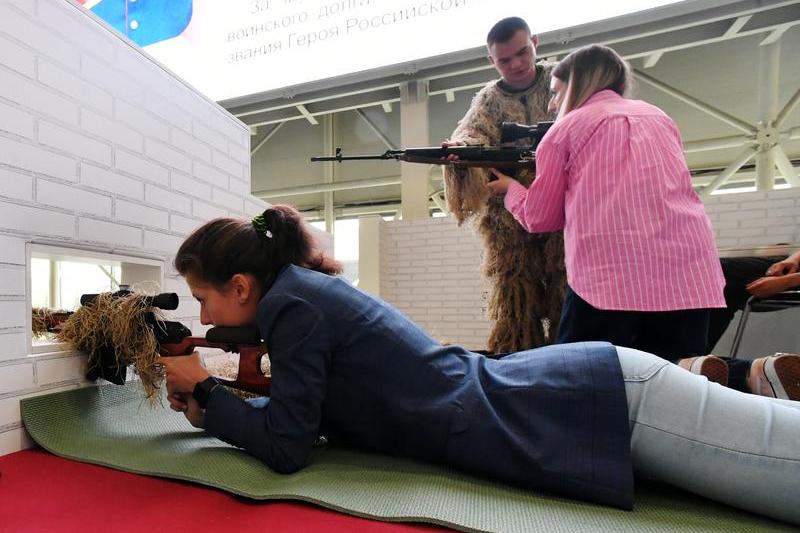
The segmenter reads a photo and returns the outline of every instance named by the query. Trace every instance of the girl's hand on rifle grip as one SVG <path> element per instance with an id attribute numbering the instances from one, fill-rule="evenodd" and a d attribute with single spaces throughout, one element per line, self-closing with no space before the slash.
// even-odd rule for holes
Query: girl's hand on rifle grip
<path id="1" fill-rule="evenodd" d="M 515 180 L 509 176 L 501 172 L 494 168 L 490 168 L 490 173 L 494 175 L 496 179 L 490 178 L 487 187 L 495 194 L 504 194 L 507 192 L 508 188 Z"/>
<path id="2" fill-rule="evenodd" d="M 175 356 L 161 357 L 160 362 L 165 367 L 165 379 L 169 391 L 191 394 L 196 384 L 211 376 L 208 372 L 202 365 L 198 352 L 194 352 L 188 356 Z"/>

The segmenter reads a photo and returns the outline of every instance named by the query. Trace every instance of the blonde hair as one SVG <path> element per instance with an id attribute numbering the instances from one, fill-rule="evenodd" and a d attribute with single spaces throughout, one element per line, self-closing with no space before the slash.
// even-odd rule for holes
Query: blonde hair
<path id="1" fill-rule="evenodd" d="M 629 64 L 611 48 L 595 44 L 586 46 L 574 51 L 561 60 L 554 69 L 552 75 L 567 85 L 566 92 L 558 113 L 559 118 L 584 104 L 591 96 L 600 91 L 610 89 L 622 96 L 627 96 L 631 86 L 631 70 Z"/>

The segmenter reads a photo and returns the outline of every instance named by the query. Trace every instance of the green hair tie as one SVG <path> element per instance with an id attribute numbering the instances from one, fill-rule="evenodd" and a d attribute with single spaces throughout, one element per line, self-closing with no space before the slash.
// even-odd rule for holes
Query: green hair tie
<path id="1" fill-rule="evenodd" d="M 256 230 L 266 236 L 267 238 L 272 239 L 273 235 L 271 231 L 267 228 L 266 221 L 262 213 L 252 219 L 252 224 Z"/>

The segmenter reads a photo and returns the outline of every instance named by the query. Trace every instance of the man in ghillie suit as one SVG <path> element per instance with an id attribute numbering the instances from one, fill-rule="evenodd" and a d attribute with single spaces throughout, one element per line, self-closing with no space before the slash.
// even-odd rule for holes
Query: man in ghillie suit
<path id="1" fill-rule="evenodd" d="M 486 346 L 489 350 L 498 353 L 523 350 L 544 345 L 555 340 L 565 287 L 563 240 L 562 233 L 530 234 L 504 209 L 502 197 L 492 195 L 486 186 L 489 172 L 481 168 L 459 169 L 449 166 L 444 171 L 447 205 L 460 225 L 465 221 L 474 222 L 485 246 L 483 270 L 490 282 L 489 317 L 495 323 Z M 445 145 L 472 144 L 497 145 L 500 141 L 500 126 L 503 120 L 531 124 L 550 119 L 547 112 L 552 64 L 536 63 L 535 48 L 538 41 L 522 18 L 512 17 L 499 21 L 486 36 L 489 58 L 502 78 L 487 85 L 474 98 L 470 108 Z M 527 187 L 535 177 L 535 172 L 523 168 L 516 175 L 516 179 Z M 527 144 L 530 140 L 520 140 L 518 144 Z"/>

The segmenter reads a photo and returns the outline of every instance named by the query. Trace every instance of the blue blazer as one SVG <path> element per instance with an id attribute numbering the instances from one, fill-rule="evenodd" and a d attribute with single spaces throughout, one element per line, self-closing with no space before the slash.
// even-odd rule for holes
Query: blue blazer
<path id="1" fill-rule="evenodd" d="M 219 386 L 210 396 L 205 417 L 206 431 L 264 460 L 272 469 L 288 474 L 305 466 L 318 433 L 342 438 L 354 445 L 376 451 L 422 459 L 528 487 L 544 489 L 571 497 L 631 509 L 633 484 L 626 396 L 615 347 L 606 343 L 582 343 L 554 346 L 510 354 L 496 361 L 453 345 L 444 347 L 390 305 L 358 290 L 340 279 L 295 266 L 285 268 L 258 304 L 258 326 L 267 345 L 272 371 L 271 397 L 246 403 Z"/>

